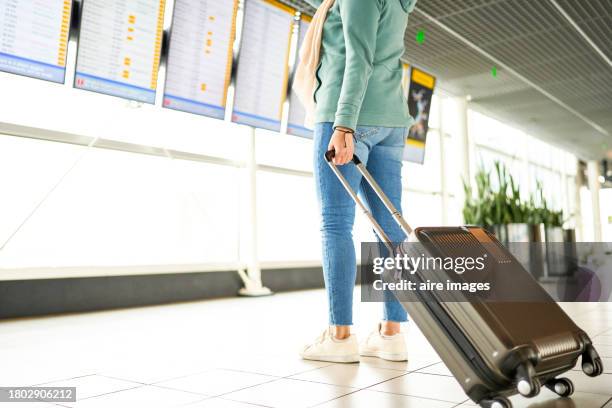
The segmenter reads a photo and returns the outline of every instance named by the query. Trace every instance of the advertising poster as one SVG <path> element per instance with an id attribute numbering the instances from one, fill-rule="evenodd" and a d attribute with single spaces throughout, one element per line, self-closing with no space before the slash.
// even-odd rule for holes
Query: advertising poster
<path id="1" fill-rule="evenodd" d="M 410 83 L 408 93 L 408 101 L 409 111 L 415 122 L 409 132 L 404 153 L 404 160 L 416 163 L 423 164 L 424 160 L 429 117 L 435 84 L 436 78 L 416 68 L 412 67 L 410 74 Z"/>

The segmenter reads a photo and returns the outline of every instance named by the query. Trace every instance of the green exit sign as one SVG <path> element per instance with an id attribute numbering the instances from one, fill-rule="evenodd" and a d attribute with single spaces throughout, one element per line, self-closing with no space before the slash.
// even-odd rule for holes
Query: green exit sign
<path id="1" fill-rule="evenodd" d="M 423 44 L 425 41 L 425 32 L 424 30 L 420 30 L 417 32 L 416 39 L 417 43 L 419 44 Z"/>

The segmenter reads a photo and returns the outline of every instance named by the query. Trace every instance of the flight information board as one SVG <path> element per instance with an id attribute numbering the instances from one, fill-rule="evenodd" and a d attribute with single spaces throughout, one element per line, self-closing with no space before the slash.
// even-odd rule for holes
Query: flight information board
<path id="1" fill-rule="evenodd" d="M 0 0 L 0 71 L 23 75 L 59 83 L 64 83 L 65 78 L 66 54 L 69 35 L 72 0 Z"/>
<path id="2" fill-rule="evenodd" d="M 74 87 L 148 103 L 155 103 L 163 30 L 165 0 L 84 0 L 81 23 L 75 80 Z"/>
<path id="3" fill-rule="evenodd" d="M 163 107 L 224 119 L 227 96 L 231 75 L 238 0 L 175 0 L 163 104 Z"/>
<path id="4" fill-rule="evenodd" d="M 305 124 L 306 118 L 306 111 L 299 99 L 296 93 L 292 91 L 290 95 L 290 102 L 288 123 L 287 132 L 289 134 L 309 138 L 313 138 L 313 130 Z M 298 49 L 298 53 L 301 48 L 312 18 L 306 15 L 302 15 L 299 26 Z M 299 54 L 297 58 L 299 64 Z"/>
<path id="5" fill-rule="evenodd" d="M 232 122 L 244 124 L 275 131 L 280 131 L 283 105 L 286 98 L 287 90 L 289 69 L 288 65 L 295 10 L 274 0 L 246 0 L 245 14 L 237 72 L 234 108 L 232 115 Z"/>

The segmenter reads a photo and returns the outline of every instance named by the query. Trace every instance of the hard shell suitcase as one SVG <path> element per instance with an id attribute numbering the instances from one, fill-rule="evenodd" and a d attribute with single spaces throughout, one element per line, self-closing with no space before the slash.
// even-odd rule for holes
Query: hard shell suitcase
<path id="1" fill-rule="evenodd" d="M 538 394 L 542 385 L 561 396 L 570 396 L 574 390 L 572 381 L 557 376 L 574 368 L 580 356 L 584 374 L 593 377 L 603 374 L 603 364 L 590 339 L 554 301 L 512 255 L 497 240 L 494 235 L 479 227 L 422 227 L 413 231 L 357 157 L 353 156 L 353 163 L 390 212 L 393 217 L 411 241 L 421 244 L 433 256 L 458 256 L 462 252 L 480 245 L 502 261 L 505 271 L 510 271 L 514 284 L 509 290 L 520 288 L 538 296 L 539 302 L 482 302 L 471 298 L 457 301 L 440 301 L 433 292 L 420 291 L 409 294 L 407 299 L 398 299 L 463 388 L 469 398 L 484 408 L 511 408 L 512 404 L 507 397 L 518 393 L 526 397 L 532 397 Z M 334 151 L 328 151 L 324 158 L 349 194 L 371 222 L 377 235 L 390 250 L 396 251 L 388 237 L 333 162 Z M 414 275 L 419 279 L 418 270 Z"/>

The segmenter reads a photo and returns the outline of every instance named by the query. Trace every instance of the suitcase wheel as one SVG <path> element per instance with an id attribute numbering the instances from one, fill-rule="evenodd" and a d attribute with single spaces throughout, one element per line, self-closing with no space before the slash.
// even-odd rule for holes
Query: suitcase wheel
<path id="1" fill-rule="evenodd" d="M 533 397 L 539 394 L 541 387 L 540 380 L 536 376 L 535 368 L 531 362 L 526 362 L 525 364 L 521 365 L 517 368 L 517 383 L 516 387 L 518 392 L 523 396 L 529 398 Z"/>
<path id="2" fill-rule="evenodd" d="M 583 362 L 582 365 L 582 369 L 585 374 L 591 377 L 595 377 L 601 375 L 603 372 L 603 365 L 601 361 L 602 360 L 598 358 L 592 362 Z"/>
<path id="3" fill-rule="evenodd" d="M 582 356 L 582 369 L 585 374 L 591 377 L 595 377 L 601 375 L 603 372 L 603 364 L 601 359 L 594 347 L 590 343 L 586 348 Z"/>
<path id="4" fill-rule="evenodd" d="M 489 399 L 481 401 L 479 405 L 480 405 L 481 408 L 512 408 L 512 404 L 510 400 L 508 398 L 500 396 L 501 397 L 497 397 L 494 399 Z"/>
<path id="5" fill-rule="evenodd" d="M 566 378 L 556 378 L 558 379 L 553 379 L 549 381 L 545 384 L 547 388 L 554 392 L 558 395 L 562 397 L 567 397 L 571 396 L 574 392 L 574 387 L 573 383 L 570 379 Z"/>

